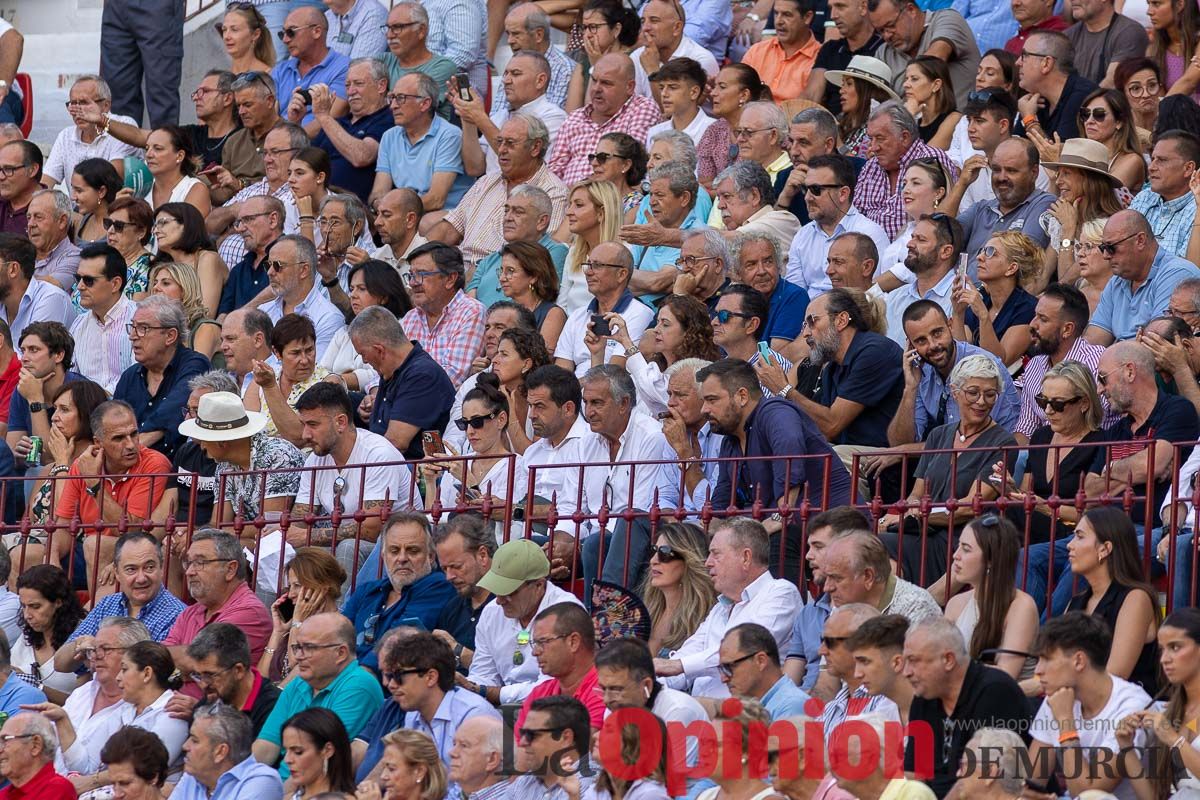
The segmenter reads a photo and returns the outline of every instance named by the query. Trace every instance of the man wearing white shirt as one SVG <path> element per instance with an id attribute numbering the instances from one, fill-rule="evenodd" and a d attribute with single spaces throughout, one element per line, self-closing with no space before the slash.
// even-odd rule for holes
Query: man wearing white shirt
<path id="1" fill-rule="evenodd" d="M 647 146 L 658 133 L 669 130 L 678 130 L 687 134 L 697 146 L 706 130 L 716 121 L 700 108 L 708 78 L 701 65 L 691 58 L 675 56 L 649 78 L 656 84 L 659 91 L 659 103 L 667 120 L 651 127 L 647 132 L 646 139 Z"/>
<path id="2" fill-rule="evenodd" d="M 0 232 L 0 316 L 9 326 L 13 341 L 18 341 L 26 325 L 33 322 L 57 322 L 69 327 L 75 318 L 69 297 L 58 285 L 34 278 L 36 258 L 36 251 L 33 243 L 26 237 Z"/>
<path id="3" fill-rule="evenodd" d="M 857 210 L 852 204 L 856 183 L 856 174 L 853 164 L 846 156 L 836 155 L 816 156 L 810 160 L 804 182 L 805 200 L 811 221 L 797 233 L 790 246 L 786 279 L 806 289 L 812 299 L 832 288 L 826 269 L 829 244 L 835 237 L 848 231 L 861 232 L 870 237 L 881 252 L 888 246 L 889 238 L 882 228 Z"/>
<path id="4" fill-rule="evenodd" d="M 125 115 L 110 114 L 112 95 L 109 85 L 99 75 L 82 75 L 77 78 L 69 91 L 67 109 L 75 124 L 60 131 L 52 146 L 42 174 L 42 184 L 49 188 L 61 183 L 69 183 L 76 164 L 88 158 L 100 158 L 111 161 L 139 155 L 141 151 L 135 147 L 124 143 L 104 131 L 103 127 L 84 120 L 85 111 L 98 111 L 114 121 L 137 127 L 139 122 Z"/>
<path id="5" fill-rule="evenodd" d="M 111 395 L 122 373 L 134 363 L 132 345 L 125 326 L 132 321 L 137 306 L 123 294 L 127 276 L 127 266 L 124 258 L 114 247 L 101 243 L 89 245 L 82 250 L 78 268 L 80 304 L 87 312 L 76 317 L 70 327 L 70 333 L 75 342 L 75 369 L 85 377 L 97 383 Z M 68 302 L 66 294 L 54 288 Z"/>
<path id="6" fill-rule="evenodd" d="M 502 126 L 515 113 L 526 113 L 539 119 L 546 125 L 551 141 L 566 118 L 566 111 L 547 95 L 551 74 L 551 66 L 545 55 L 533 50 L 520 50 L 513 55 L 504 69 L 502 87 L 506 103 L 497 103 L 490 116 L 485 109 L 482 97 L 473 92 L 470 100 L 463 100 L 458 93 L 448 95 L 463 124 L 462 155 L 467 174 L 473 176 L 498 172 L 499 166 L 496 154 Z"/>
<path id="7" fill-rule="evenodd" d="M 718 650 L 727 630 L 743 622 L 757 622 L 772 632 L 782 652 L 786 652 L 795 615 L 802 604 L 800 593 L 791 581 L 771 578 L 768 568 L 771 540 L 761 523 L 745 517 L 736 517 L 714 523 L 714 531 L 706 564 L 718 593 L 717 603 L 697 630 L 670 658 L 655 658 L 655 671 L 669 687 L 682 689 L 690 685 L 692 697 L 728 697 L 729 693 L 718 672 Z"/>
<path id="8" fill-rule="evenodd" d="M 672 59 L 684 57 L 695 60 L 709 77 L 715 77 L 719 69 L 716 59 L 708 50 L 684 34 L 685 14 L 681 5 L 667 0 L 651 0 L 642 7 L 641 41 L 651 43 L 637 48 L 630 55 L 635 68 L 635 93 L 647 97 L 654 97 L 648 77 Z"/>
<path id="9" fill-rule="evenodd" d="M 517 469 L 526 473 L 534 467 L 528 502 L 525 511 L 527 516 L 542 517 L 552 504 L 572 502 L 578 483 L 575 470 L 552 468 L 560 464 L 579 463 L 578 444 L 591 429 L 580 415 L 582 404 L 581 386 L 574 373 L 555 365 L 545 365 L 530 372 L 525 379 L 526 399 L 530 424 L 537 439 L 528 446 L 518 462 Z"/>
<path id="10" fill-rule="evenodd" d="M 398 188 L 390 191 L 376 201 L 374 223 L 382 245 L 371 254 L 372 258 L 383 260 L 396 268 L 404 280 L 411 269 L 407 258 L 409 253 L 428 241 L 418 233 L 419 221 L 425 212 L 419 194 L 410 188 Z"/>
<path id="11" fill-rule="evenodd" d="M 258 306 L 276 323 L 286 314 L 293 313 L 309 318 L 315 327 L 317 355 L 318 361 L 335 334 L 345 326 L 345 317 L 316 285 L 317 267 L 317 255 L 315 247 L 308 239 L 298 235 L 284 235 L 275 240 L 267 254 L 267 267 L 271 290 L 275 293 L 276 299 Z"/>
<path id="12" fill-rule="evenodd" d="M 540 546 L 528 539 L 515 539 L 497 548 L 490 568 L 477 585 L 496 596 L 495 601 L 484 608 L 476 626 L 476 647 L 465 687 L 482 695 L 494 704 L 521 703 L 537 683 L 544 679 L 532 650 L 532 621 L 542 610 L 558 603 L 569 602 L 583 605 L 576 597 L 549 582 L 550 564 Z"/>

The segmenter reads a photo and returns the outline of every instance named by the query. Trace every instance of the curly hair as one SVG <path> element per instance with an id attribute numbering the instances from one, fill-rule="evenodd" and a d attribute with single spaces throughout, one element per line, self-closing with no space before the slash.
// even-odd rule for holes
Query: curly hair
<path id="1" fill-rule="evenodd" d="M 663 300 L 660 311 L 669 309 L 683 331 L 683 339 L 674 353 L 670 363 L 687 358 L 698 358 L 709 361 L 719 360 L 720 353 L 713 340 L 713 330 L 707 306 L 692 296 L 673 294 Z M 664 370 L 670 365 L 663 353 L 656 353 L 651 360 Z"/>
<path id="2" fill-rule="evenodd" d="M 178 262 L 168 261 L 156 264 L 150 271 L 149 280 L 150 286 L 153 287 L 156 275 L 163 271 L 168 272 L 181 291 L 181 302 L 189 327 L 195 325 L 197 321 L 208 316 L 208 310 L 204 304 L 200 281 L 193 266 Z"/>
<path id="3" fill-rule="evenodd" d="M 23 590 L 37 591 L 49 604 L 60 603 L 59 607 L 54 612 L 50 634 L 50 645 L 56 649 L 62 646 L 86 614 L 65 572 L 59 566 L 48 564 L 38 564 L 29 568 L 19 576 L 17 583 L 18 594 Z M 18 623 L 27 641 L 35 651 L 46 644 L 45 633 L 33 630 L 22 613 L 18 618 Z"/>

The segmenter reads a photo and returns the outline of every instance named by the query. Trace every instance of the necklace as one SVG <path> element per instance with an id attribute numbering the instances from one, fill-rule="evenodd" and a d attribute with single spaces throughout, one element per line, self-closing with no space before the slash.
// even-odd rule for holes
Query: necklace
<path id="1" fill-rule="evenodd" d="M 974 438 L 980 435 L 987 430 L 995 423 L 989 416 L 988 420 L 988 424 L 978 431 L 973 433 L 968 434 L 963 431 L 961 421 L 957 432 L 957 436 L 960 443 L 964 442 L 969 438 Z"/>

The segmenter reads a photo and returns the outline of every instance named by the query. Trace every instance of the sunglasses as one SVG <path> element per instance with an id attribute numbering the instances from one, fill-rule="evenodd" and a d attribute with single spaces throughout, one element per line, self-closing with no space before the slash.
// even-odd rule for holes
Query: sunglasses
<path id="1" fill-rule="evenodd" d="M 589 162 L 604 165 L 609 160 L 615 158 L 624 158 L 617 154 L 613 154 L 600 152 L 598 153 L 592 153 L 587 156 Z"/>
<path id="2" fill-rule="evenodd" d="M 839 184 L 806 184 L 804 187 L 805 191 L 815 197 L 820 197 L 826 190 L 833 191 L 843 187 L 843 185 Z"/>
<path id="3" fill-rule="evenodd" d="M 1069 406 L 1078 403 L 1082 400 L 1082 395 L 1064 399 L 1060 398 L 1049 398 L 1040 393 L 1035 396 L 1035 401 L 1038 407 L 1044 411 L 1049 407 L 1057 413 L 1061 413 Z"/>
<path id="4" fill-rule="evenodd" d="M 658 545 L 653 549 L 652 554 L 657 557 L 659 563 L 668 563 L 676 560 L 680 560 L 684 557 L 678 553 L 669 545 Z"/>
<path id="5" fill-rule="evenodd" d="M 283 28 L 277 32 L 277 36 L 282 42 L 295 37 L 299 31 L 310 28 L 319 27 L 315 24 L 308 24 L 299 26 Z"/>
<path id="6" fill-rule="evenodd" d="M 1139 233 L 1135 232 L 1113 243 L 1101 242 L 1095 247 L 1104 255 L 1110 257 L 1115 254 L 1115 252 L 1119 245 L 1128 240 L 1138 235 Z"/>
<path id="7" fill-rule="evenodd" d="M 753 315 L 722 309 L 713 312 L 710 317 L 723 325 L 728 324 L 732 318 L 750 319 L 753 318 Z"/>
<path id="8" fill-rule="evenodd" d="M 88 288 L 93 287 L 97 281 L 101 280 L 101 276 L 84 275 L 77 273 L 75 273 L 74 277 L 77 282 Z"/>
<path id="9" fill-rule="evenodd" d="M 822 636 L 821 639 L 827 649 L 832 650 L 848 639 L 849 637 L 845 636 L 841 637 L 829 636 Z"/>
<path id="10" fill-rule="evenodd" d="M 520 648 L 529 646 L 532 638 L 530 630 L 520 630 L 516 638 L 516 645 L 512 657 L 512 665 L 519 666 L 525 663 L 525 657 Z"/>
<path id="11" fill-rule="evenodd" d="M 1092 109 L 1082 109 L 1079 113 L 1079 120 L 1085 122 L 1090 119 L 1092 119 L 1098 122 L 1102 122 L 1107 119 L 1109 115 L 1109 111 L 1104 108 L 1094 108 Z"/>
<path id="12" fill-rule="evenodd" d="M 455 420 L 456 427 L 461 431 L 465 432 L 469 427 L 476 430 L 482 429 L 486 422 L 493 419 L 497 416 L 497 411 L 490 414 L 468 418 L 460 418 Z"/>
<path id="13" fill-rule="evenodd" d="M 111 230 L 117 233 L 122 233 L 129 227 L 134 224 L 131 222 L 119 221 L 111 218 L 107 218 L 102 221 L 102 226 L 106 231 Z"/>
<path id="14" fill-rule="evenodd" d="M 734 669 L 741 663 L 754 657 L 758 652 L 745 655 L 730 662 L 718 663 L 718 670 L 720 674 L 727 678 L 731 677 Z"/>

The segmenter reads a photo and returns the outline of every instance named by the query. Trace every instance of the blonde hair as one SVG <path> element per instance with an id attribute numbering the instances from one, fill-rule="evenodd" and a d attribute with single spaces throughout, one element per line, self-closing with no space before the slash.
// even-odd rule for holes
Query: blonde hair
<path id="1" fill-rule="evenodd" d="M 398 729 L 384 736 L 382 741 L 385 746 L 395 748 L 406 763 L 413 767 L 424 767 L 425 773 L 419 782 L 421 789 L 420 800 L 442 800 L 447 791 L 448 783 L 446 771 L 434 742 L 427 734 L 411 729 Z"/>
<path id="2" fill-rule="evenodd" d="M 1094 380 L 1091 371 L 1081 363 L 1073 360 L 1065 360 L 1048 369 L 1043 378 L 1043 382 L 1050 378 L 1059 378 L 1068 382 L 1078 395 L 1088 400 L 1089 407 L 1083 416 L 1089 430 L 1094 431 L 1100 428 L 1102 420 L 1102 411 Z"/>
<path id="3" fill-rule="evenodd" d="M 1104 217 L 1091 219 L 1083 223 L 1080 229 L 1079 240 L 1089 242 L 1095 244 L 1102 241 L 1104 228 L 1108 218 Z"/>
<path id="4" fill-rule="evenodd" d="M 694 525 L 686 523 L 668 523 L 660 526 L 652 541 L 662 538 L 684 561 L 684 570 L 681 582 L 681 599 L 661 645 L 669 649 L 677 649 L 695 632 L 716 603 L 716 591 L 705 564 L 707 556 L 707 541 L 703 532 Z M 666 601 L 663 591 L 651 585 L 648 569 L 641 593 L 651 619 L 659 619 L 665 613 Z"/>
<path id="5" fill-rule="evenodd" d="M 601 216 L 599 242 L 618 241 L 620 228 L 623 222 L 622 205 L 619 193 L 611 182 L 587 179 L 574 184 L 568 193 L 568 202 L 575 192 L 582 189 L 586 191 L 597 213 Z M 590 247 L 583 237 L 575 236 L 566 259 L 566 270 L 570 272 L 578 272 L 590 253 Z"/>
<path id="6" fill-rule="evenodd" d="M 995 240 L 1003 250 L 1007 260 L 1019 267 L 1016 276 L 1017 285 L 1023 287 L 1035 279 L 1041 272 L 1045 251 L 1023 232 L 1015 230 L 1007 230 L 993 233 L 991 238 Z"/>
<path id="7" fill-rule="evenodd" d="M 188 322 L 189 327 L 208 315 L 207 309 L 204 305 L 200 282 L 195 270 L 191 265 L 178 262 L 165 262 L 154 266 L 151 270 L 149 276 L 149 285 L 153 287 L 155 277 L 157 273 L 164 270 L 170 273 L 173 280 L 180 286 L 182 294 L 181 304 Z"/>

